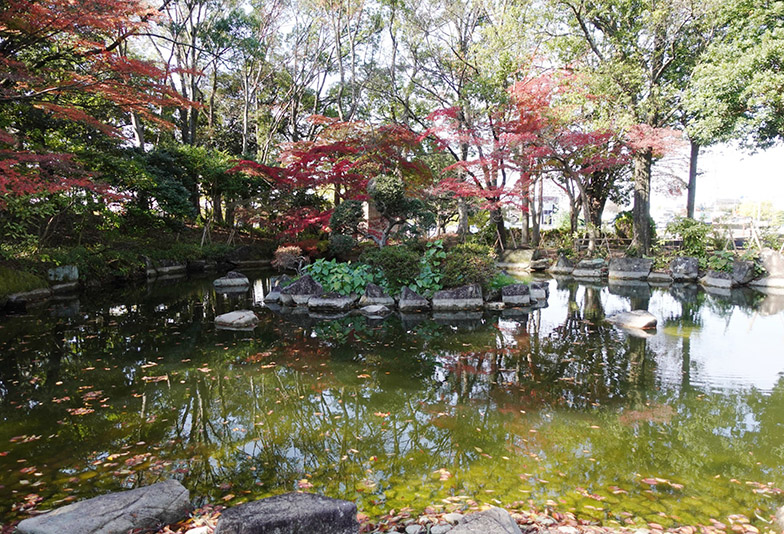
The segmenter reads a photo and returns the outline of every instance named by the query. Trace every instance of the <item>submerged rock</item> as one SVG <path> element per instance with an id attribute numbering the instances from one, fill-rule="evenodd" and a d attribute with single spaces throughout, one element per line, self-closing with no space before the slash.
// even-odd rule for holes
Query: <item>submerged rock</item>
<path id="1" fill-rule="evenodd" d="M 728 273 L 720 271 L 709 270 L 706 275 L 706 276 L 701 279 L 701 283 L 706 286 L 711 287 L 725 289 L 730 289 L 733 285 L 732 276 Z"/>
<path id="2" fill-rule="evenodd" d="M 405 286 L 401 291 L 398 306 L 401 312 L 411 312 L 424 311 L 430 309 L 430 304 L 428 300 Z"/>
<path id="3" fill-rule="evenodd" d="M 546 301 L 549 297 L 549 284 L 546 282 L 531 282 L 529 288 L 530 286 L 530 298 L 539 302 Z"/>
<path id="4" fill-rule="evenodd" d="M 644 330 L 656 328 L 657 320 L 655 316 L 646 310 L 634 310 L 627 312 L 623 312 L 607 317 L 607 321 L 623 327 L 628 328 Z"/>
<path id="5" fill-rule="evenodd" d="M 356 516 L 357 512 L 355 503 L 307 493 L 289 493 L 243 504 L 223 511 L 213 534 L 266 534 L 290 532 L 295 533 L 334 534 L 356 534 L 360 531 Z"/>
<path id="6" fill-rule="evenodd" d="M 253 311 L 247 310 L 239 310 L 220 315 L 215 318 L 215 323 L 218 328 L 229 329 L 247 329 L 255 327 L 259 322 L 258 318 Z"/>
<path id="7" fill-rule="evenodd" d="M 392 311 L 389 307 L 382 305 L 371 305 L 363 307 L 359 310 L 361 314 L 371 319 L 381 319 L 386 317 L 392 313 Z"/>
<path id="8" fill-rule="evenodd" d="M 26 519 L 19 523 L 17 531 L 21 534 L 63 534 L 68 533 L 91 534 L 126 534 L 131 531 L 140 531 L 157 530 L 162 525 L 174 523 L 187 517 L 190 510 L 190 503 L 188 490 L 175 480 L 167 480 L 152 485 L 124 492 L 112 493 L 81 501 L 53 510 L 45 514 Z"/>

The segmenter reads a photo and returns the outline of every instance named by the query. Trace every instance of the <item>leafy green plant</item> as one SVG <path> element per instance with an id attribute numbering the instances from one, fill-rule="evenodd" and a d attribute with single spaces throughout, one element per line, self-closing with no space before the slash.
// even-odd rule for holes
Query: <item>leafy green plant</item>
<path id="1" fill-rule="evenodd" d="M 491 279 L 495 273 L 495 266 L 494 257 L 490 247 L 474 244 L 468 245 L 459 245 L 449 252 L 443 262 L 442 267 L 443 276 L 442 281 L 443 287 L 456 287 L 464 285 L 477 283 L 487 288 Z"/>
<path id="2" fill-rule="evenodd" d="M 723 251 L 716 251 L 707 258 L 706 266 L 711 270 L 731 273 L 733 270 L 733 264 L 736 258 L 732 251 L 725 250 Z"/>
<path id="3" fill-rule="evenodd" d="M 329 241 L 328 250 L 331 255 L 338 258 L 345 258 L 354 248 L 357 244 L 357 242 L 351 235 L 334 234 L 330 236 Z"/>
<path id="4" fill-rule="evenodd" d="M 378 269 L 382 274 L 390 291 L 397 292 L 404 286 L 411 284 L 420 272 L 420 255 L 408 247 L 400 245 L 369 249 L 360 256 L 360 260 Z"/>
<path id="5" fill-rule="evenodd" d="M 420 265 L 419 274 L 409 286 L 410 289 L 424 296 L 429 297 L 436 291 L 440 290 L 443 286 L 441 281 L 443 276 L 439 268 L 442 262 L 446 257 L 442 240 L 437 240 L 429 243 L 420 261 Z"/>
<path id="6" fill-rule="evenodd" d="M 323 259 L 319 259 L 304 268 L 303 272 L 312 276 L 314 280 L 321 284 L 325 292 L 335 292 L 342 295 L 359 294 L 363 292 L 368 283 L 377 283 L 379 278 L 370 265 L 362 263 L 348 263 L 338 262 L 334 259 L 329 261 Z"/>
<path id="7" fill-rule="evenodd" d="M 667 225 L 667 232 L 678 236 L 682 239 L 681 250 L 685 255 L 700 258 L 706 258 L 708 251 L 708 236 L 712 233 L 712 228 L 709 224 L 689 218 L 677 217 L 675 220 Z"/>
<path id="8" fill-rule="evenodd" d="M 521 282 L 517 279 L 505 273 L 497 273 L 488 281 L 488 289 L 492 291 L 500 290 L 504 287 L 516 284 Z"/>

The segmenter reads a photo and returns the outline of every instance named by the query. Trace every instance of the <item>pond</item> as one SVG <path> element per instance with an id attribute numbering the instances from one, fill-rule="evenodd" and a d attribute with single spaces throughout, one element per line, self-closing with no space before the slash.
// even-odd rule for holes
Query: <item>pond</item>
<path id="1" fill-rule="evenodd" d="M 276 313 L 260 306 L 270 281 L 264 273 L 254 276 L 251 291 L 235 296 L 216 295 L 209 279 L 160 282 L 137 288 L 95 291 L 21 315 L 0 317 L 0 517 L 7 522 L 25 517 L 33 505 L 45 510 L 78 499 L 172 478 L 183 481 L 196 501 L 232 504 L 297 489 L 353 500 L 371 518 L 407 506 L 418 512 L 428 505 L 459 507 L 478 502 L 573 511 L 580 518 L 611 524 L 705 524 L 741 513 L 762 529 L 784 496 L 784 386 L 784 297 L 737 291 L 714 295 L 692 286 L 652 289 L 646 285 L 595 285 L 550 279 L 549 306 L 527 313 L 511 311 L 452 321 L 410 317 L 373 321 L 358 317 L 319 322 L 305 315 Z M 602 321 L 606 314 L 632 308 L 646 308 L 659 318 L 659 329 L 650 337 L 636 337 Z M 219 331 L 213 326 L 214 315 L 253 305 L 262 320 L 253 332 Z"/>

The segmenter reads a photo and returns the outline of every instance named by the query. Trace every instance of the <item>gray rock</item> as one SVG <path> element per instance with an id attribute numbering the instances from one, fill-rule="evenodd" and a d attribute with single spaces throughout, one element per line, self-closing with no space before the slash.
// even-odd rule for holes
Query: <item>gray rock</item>
<path id="1" fill-rule="evenodd" d="M 502 302 L 507 306 L 525 306 L 529 305 L 531 301 L 530 288 L 527 284 L 520 283 L 522 284 L 514 284 L 503 287 L 501 293 Z"/>
<path id="2" fill-rule="evenodd" d="M 570 259 L 563 255 L 559 255 L 554 265 L 550 267 L 549 271 L 554 274 L 571 274 L 574 269 L 574 263 Z"/>
<path id="3" fill-rule="evenodd" d="M 269 293 L 264 297 L 264 303 L 281 303 L 281 289 L 291 283 L 291 279 L 288 275 L 284 274 L 284 275 L 279 276 L 272 279 L 272 286 Z"/>
<path id="4" fill-rule="evenodd" d="M 430 534 L 445 534 L 453 529 L 453 526 L 448 524 L 439 524 L 431 527 L 430 530 Z"/>
<path id="5" fill-rule="evenodd" d="M 656 317 L 649 312 L 644 310 L 634 310 L 627 312 L 623 312 L 607 317 L 607 321 L 626 328 L 638 329 L 643 330 L 652 329 L 656 327 L 657 321 Z"/>
<path id="6" fill-rule="evenodd" d="M 746 285 L 753 280 L 755 276 L 754 267 L 754 263 L 750 261 L 740 260 L 735 260 L 733 263 L 733 269 L 732 276 L 733 286 L 739 286 Z"/>
<path id="7" fill-rule="evenodd" d="M 62 265 L 48 270 L 48 281 L 55 283 L 69 283 L 78 282 L 79 276 L 78 266 L 74 265 Z"/>
<path id="8" fill-rule="evenodd" d="M 530 264 L 530 270 L 532 271 L 539 272 L 547 270 L 550 266 L 550 260 L 546 258 L 540 258 L 542 259 L 533 260 Z"/>
<path id="9" fill-rule="evenodd" d="M 453 513 L 448 513 L 443 516 L 443 519 L 452 525 L 456 525 L 462 522 L 464 519 L 464 515 L 456 512 L 451 512 Z"/>
<path id="10" fill-rule="evenodd" d="M 362 307 L 376 305 L 380 305 L 389 307 L 393 307 L 395 303 L 394 299 L 387 294 L 381 287 L 370 282 L 366 287 L 364 294 L 360 297 L 359 304 Z"/>
<path id="11" fill-rule="evenodd" d="M 478 284 L 474 284 L 451 289 L 438 291 L 434 294 L 432 302 L 432 307 L 434 311 L 451 311 L 482 310 L 484 303 L 481 286 Z"/>
<path id="12" fill-rule="evenodd" d="M 655 284 L 669 284 L 673 282 L 673 278 L 670 274 L 661 272 L 650 272 L 647 278 L 647 282 Z"/>
<path id="13" fill-rule="evenodd" d="M 407 534 L 422 534 L 425 532 L 425 528 L 421 525 L 417 524 L 412 524 L 407 526 L 406 525 L 405 532 Z"/>
<path id="14" fill-rule="evenodd" d="M 213 534 L 358 534 L 359 528 L 356 518 L 356 505 L 352 502 L 334 499 L 307 493 L 289 493 L 239 505 L 223 511 Z"/>
<path id="15" fill-rule="evenodd" d="M 777 510 L 776 515 L 776 522 L 778 523 L 778 527 L 783 533 L 784 531 L 784 505 Z"/>
<path id="16" fill-rule="evenodd" d="M 382 305 L 371 305 L 360 308 L 360 313 L 365 316 L 372 319 L 378 319 L 383 318 L 391 314 L 391 309 L 386 306 Z"/>
<path id="17" fill-rule="evenodd" d="M 784 254 L 776 251 L 769 248 L 765 248 L 760 252 L 759 257 L 762 264 L 769 277 L 784 278 Z"/>
<path id="18" fill-rule="evenodd" d="M 530 286 L 530 298 L 537 301 L 546 301 L 549 297 L 549 284 L 546 282 L 531 282 L 529 288 Z"/>
<path id="19" fill-rule="evenodd" d="M 428 300 L 407 287 L 404 287 L 400 294 L 398 305 L 400 312 L 411 312 L 424 311 L 430 309 L 430 304 Z"/>
<path id="20" fill-rule="evenodd" d="M 594 259 L 588 259 L 580 261 L 572 272 L 571 275 L 577 278 L 596 279 L 605 277 L 607 274 L 607 267 L 605 261 L 601 258 Z"/>
<path id="21" fill-rule="evenodd" d="M 678 282 L 696 281 L 699 274 L 699 262 L 697 258 L 691 257 L 677 257 L 672 259 L 669 266 L 669 272 L 672 277 L 673 281 Z"/>
<path id="22" fill-rule="evenodd" d="M 246 287 L 250 285 L 248 278 L 240 272 L 234 271 L 230 271 L 223 277 L 214 280 L 213 284 L 215 288 L 220 289 L 225 288 Z"/>
<path id="23" fill-rule="evenodd" d="M 307 305 L 308 301 L 313 297 L 317 297 L 323 294 L 323 287 L 309 275 L 305 275 L 284 288 L 280 291 L 281 295 L 281 303 L 285 305 L 286 296 L 290 297 L 292 302 L 297 305 Z"/>
<path id="24" fill-rule="evenodd" d="M 259 321 L 258 318 L 253 311 L 247 310 L 239 310 L 220 315 L 215 318 L 215 323 L 218 328 L 227 329 L 238 329 L 240 330 L 251 329 L 257 325 Z"/>
<path id="25" fill-rule="evenodd" d="M 778 289 L 784 289 L 784 277 L 764 277 L 759 279 L 751 281 L 749 285 L 759 288 Z"/>
<path id="26" fill-rule="evenodd" d="M 701 279 L 701 283 L 706 286 L 717 288 L 728 289 L 733 286 L 732 276 L 728 273 L 720 271 L 709 270 L 706 275 L 706 276 Z"/>
<path id="27" fill-rule="evenodd" d="M 15 305 L 23 306 L 29 303 L 42 301 L 51 297 L 52 292 L 50 288 L 41 288 L 30 291 L 12 294 L 8 296 L 8 302 Z"/>
<path id="28" fill-rule="evenodd" d="M 310 298 L 307 303 L 308 309 L 312 311 L 338 313 L 346 312 L 352 309 L 357 301 L 357 296 L 346 296 L 335 293 L 328 293 L 320 296 L 315 296 Z"/>
<path id="29" fill-rule="evenodd" d="M 18 533 L 23 534 L 64 534 L 68 533 L 91 534 L 126 534 L 130 531 L 156 530 L 162 525 L 173 523 L 186 518 L 190 510 L 189 492 L 178 481 L 167 480 L 152 485 L 128 491 L 108 494 L 67 505 L 42 515 L 23 520 L 18 526 Z"/>
<path id="30" fill-rule="evenodd" d="M 521 531 L 517 524 L 511 516 L 506 510 L 497 507 L 493 507 L 484 511 L 468 515 L 463 522 L 450 531 L 453 534 L 521 534 Z"/>
<path id="31" fill-rule="evenodd" d="M 485 305 L 485 309 L 491 311 L 500 311 L 504 310 L 505 306 L 504 302 L 498 301 L 494 301 L 490 302 L 486 302 Z"/>
<path id="32" fill-rule="evenodd" d="M 608 276 L 612 279 L 619 279 L 642 280 L 647 278 L 651 271 L 653 264 L 653 259 L 637 258 L 624 257 L 622 258 L 612 258 L 609 263 L 609 269 Z"/>

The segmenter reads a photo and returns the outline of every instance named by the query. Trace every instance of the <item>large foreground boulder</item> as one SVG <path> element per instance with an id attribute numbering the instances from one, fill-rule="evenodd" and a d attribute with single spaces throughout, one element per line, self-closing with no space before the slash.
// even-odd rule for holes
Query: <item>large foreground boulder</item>
<path id="1" fill-rule="evenodd" d="M 527 284 L 520 283 L 522 284 L 514 284 L 503 287 L 501 291 L 501 299 L 505 306 L 529 306 L 531 301 L 530 288 Z"/>
<path id="2" fill-rule="evenodd" d="M 280 291 L 281 299 L 281 304 L 288 305 L 293 304 L 298 305 L 307 305 L 310 298 L 319 296 L 323 294 L 323 287 L 309 275 L 305 275 L 284 288 Z"/>
<path id="3" fill-rule="evenodd" d="M 634 310 L 627 312 L 623 312 L 607 317 L 607 321 L 625 328 L 645 330 L 656 328 L 657 320 L 655 316 L 649 312 L 644 310 Z"/>
<path id="4" fill-rule="evenodd" d="M 699 271 L 699 260 L 694 257 L 677 257 L 672 259 L 669 265 L 669 273 L 674 282 L 693 282 L 698 279 Z"/>
<path id="5" fill-rule="evenodd" d="M 733 263 L 732 280 L 734 286 L 741 286 L 746 285 L 754 279 L 756 275 L 755 271 L 754 262 L 750 261 L 736 259 Z"/>
<path id="6" fill-rule="evenodd" d="M 479 284 L 471 284 L 473 285 L 462 286 L 457 288 L 438 291 L 433 295 L 432 306 L 434 311 L 458 311 L 481 310 L 484 304 L 482 289 Z"/>
<path id="7" fill-rule="evenodd" d="M 622 258 L 612 258 L 609 263 L 609 268 L 608 277 L 611 279 L 636 280 L 645 280 L 649 275 L 653 265 L 653 260 L 644 258 L 620 257 Z"/>
<path id="8" fill-rule="evenodd" d="M 352 502 L 334 499 L 307 493 L 289 493 L 239 505 L 223 511 L 213 534 L 358 534 L 359 526 L 356 517 L 356 505 Z"/>
<path id="9" fill-rule="evenodd" d="M 398 307 L 401 312 L 414 312 L 425 311 L 430 308 L 430 304 L 428 300 L 407 287 L 403 287 L 399 298 Z"/>
<path id="10" fill-rule="evenodd" d="M 242 330 L 251 329 L 257 325 L 259 320 L 253 311 L 247 310 L 238 310 L 220 315 L 215 318 L 215 323 L 218 328 L 232 330 Z"/>
<path id="11" fill-rule="evenodd" d="M 162 525 L 174 523 L 187 517 L 190 509 L 189 491 L 178 482 L 173 480 L 167 480 L 152 485 L 128 491 L 108 494 L 67 505 L 47 513 L 24 520 L 18 524 L 18 534 L 63 534 L 68 533 L 91 534 L 126 534 L 130 532 L 156 530 Z"/>
<path id="12" fill-rule="evenodd" d="M 498 507 L 493 507 L 487 510 L 467 515 L 448 533 L 451 534 L 520 534 L 521 530 L 515 521 L 507 511 Z"/>
<path id="13" fill-rule="evenodd" d="M 363 307 L 368 306 L 379 305 L 389 307 L 394 307 L 395 303 L 394 299 L 387 294 L 384 289 L 377 285 L 372 283 L 368 283 L 365 290 L 364 294 L 360 297 L 359 306 Z"/>

